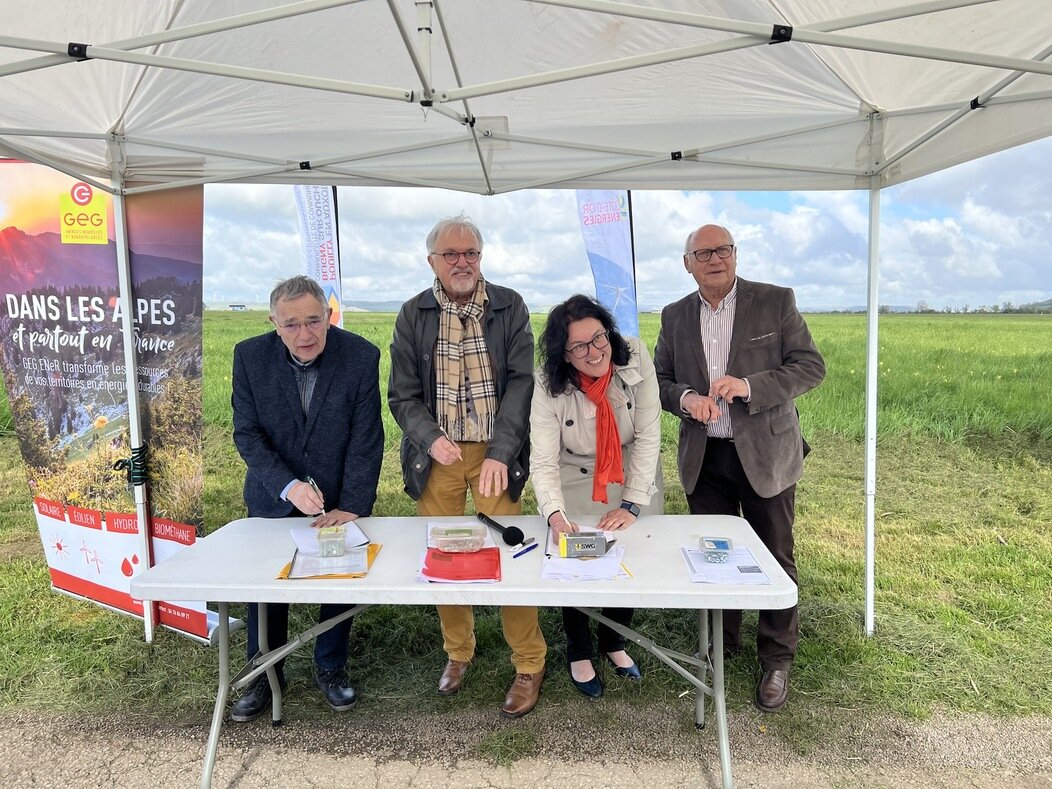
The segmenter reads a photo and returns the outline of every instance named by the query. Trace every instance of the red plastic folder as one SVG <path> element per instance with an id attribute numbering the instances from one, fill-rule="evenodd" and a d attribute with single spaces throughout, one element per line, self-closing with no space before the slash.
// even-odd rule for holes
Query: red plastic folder
<path id="1" fill-rule="evenodd" d="M 457 582 L 499 581 L 501 577 L 500 552 L 495 546 L 473 552 L 459 553 L 444 552 L 434 548 L 427 549 L 421 573 L 426 578 L 434 581 Z"/>

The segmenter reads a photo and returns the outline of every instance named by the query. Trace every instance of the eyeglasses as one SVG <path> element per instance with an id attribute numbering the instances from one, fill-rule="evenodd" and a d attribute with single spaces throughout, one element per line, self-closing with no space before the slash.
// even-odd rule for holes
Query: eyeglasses
<path id="1" fill-rule="evenodd" d="M 609 332 L 603 331 L 596 335 L 589 341 L 576 344 L 566 349 L 566 353 L 578 359 L 585 358 L 589 352 L 589 346 L 594 346 L 597 350 L 601 350 L 609 346 Z"/>
<path id="2" fill-rule="evenodd" d="M 709 262 L 714 252 L 719 259 L 728 259 L 735 249 L 735 245 L 722 245 L 712 249 L 699 249 L 687 253 L 687 255 L 693 255 L 696 260 L 701 263 Z"/>
<path id="3" fill-rule="evenodd" d="M 302 322 L 291 322 L 280 324 L 279 328 L 283 331 L 292 334 L 298 334 L 301 329 L 306 328 L 312 332 L 318 331 L 323 325 L 327 325 L 327 320 L 320 318 L 312 318 Z"/>
<path id="4" fill-rule="evenodd" d="M 464 252 L 448 251 L 439 253 L 439 252 L 430 253 L 435 256 L 441 256 L 448 265 L 455 265 L 459 260 L 462 256 L 468 264 L 472 264 L 477 263 L 482 253 L 477 250 L 468 250 Z"/>

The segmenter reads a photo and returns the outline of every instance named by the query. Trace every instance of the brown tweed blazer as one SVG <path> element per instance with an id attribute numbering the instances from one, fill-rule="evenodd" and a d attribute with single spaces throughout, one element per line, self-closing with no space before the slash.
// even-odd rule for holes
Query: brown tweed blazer
<path id="1" fill-rule="evenodd" d="M 825 364 L 796 305 L 792 289 L 737 278 L 737 300 L 726 374 L 748 379 L 751 389 L 750 403 L 735 400 L 729 407 L 736 449 L 749 482 L 758 495 L 768 498 L 778 494 L 801 478 L 806 445 L 801 435 L 795 399 L 820 384 L 825 374 Z M 682 394 L 689 388 L 706 395 L 709 389 L 706 360 L 700 336 L 700 296 L 696 291 L 663 309 L 660 332 L 654 356 L 662 408 L 680 418 L 678 468 L 685 492 L 693 492 L 703 461 L 707 437 L 705 425 L 683 414 L 679 405 Z"/>

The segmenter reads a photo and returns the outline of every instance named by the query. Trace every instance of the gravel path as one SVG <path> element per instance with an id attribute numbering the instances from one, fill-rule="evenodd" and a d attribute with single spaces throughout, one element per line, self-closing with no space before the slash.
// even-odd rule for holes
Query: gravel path
<path id="1" fill-rule="evenodd" d="M 495 714 L 464 710 L 409 719 L 376 713 L 289 719 L 278 729 L 264 721 L 224 726 L 213 786 L 246 789 L 269 787 L 352 787 L 482 789 L 589 787 L 719 787 L 720 780 L 713 726 L 699 732 L 683 717 L 682 707 L 609 704 L 575 717 L 565 705 L 543 705 L 521 722 L 503 721 Z M 730 731 L 734 773 L 738 789 L 860 788 L 1052 789 L 1052 717 L 996 719 L 985 716 L 935 716 L 922 722 L 833 711 L 814 722 L 831 732 L 802 754 L 785 735 L 772 735 L 765 716 L 750 710 L 730 714 Z M 6 712 L 0 715 L 0 787 L 166 787 L 190 787 L 198 784 L 207 727 L 201 720 L 184 725 L 122 717 L 84 718 Z M 480 756 L 480 749 L 502 743 L 538 755 L 503 766 Z"/>

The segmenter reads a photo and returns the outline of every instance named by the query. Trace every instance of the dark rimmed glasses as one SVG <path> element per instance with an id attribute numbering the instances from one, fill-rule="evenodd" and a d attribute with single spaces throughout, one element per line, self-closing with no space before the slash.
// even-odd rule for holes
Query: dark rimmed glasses
<path id="1" fill-rule="evenodd" d="M 590 341 L 575 344 L 566 349 L 566 352 L 575 358 L 582 359 L 588 355 L 590 346 L 594 346 L 598 350 L 606 349 L 609 345 L 609 332 L 603 331 L 594 336 Z"/>
<path id="2" fill-rule="evenodd" d="M 709 262 L 714 252 L 719 259 L 728 259 L 735 250 L 735 245 L 722 245 L 715 248 L 699 249 L 686 253 L 693 256 L 698 262 L 703 263 Z"/>
<path id="3" fill-rule="evenodd" d="M 472 264 L 479 262 L 481 251 L 471 249 L 464 252 L 448 251 L 431 253 L 433 255 L 442 257 L 448 265 L 455 265 L 459 260 L 462 255 L 467 263 Z"/>

